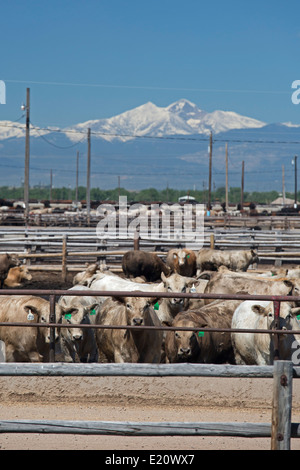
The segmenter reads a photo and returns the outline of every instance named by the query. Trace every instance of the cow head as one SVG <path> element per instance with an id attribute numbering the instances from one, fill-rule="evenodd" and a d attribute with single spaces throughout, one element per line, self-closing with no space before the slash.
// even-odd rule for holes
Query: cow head
<path id="1" fill-rule="evenodd" d="M 288 295 L 299 297 L 300 297 L 300 279 L 291 279 L 283 278 L 282 280 L 284 285 L 289 289 Z M 295 301 L 295 306 L 300 306 L 300 301 Z"/>
<path id="2" fill-rule="evenodd" d="M 176 259 L 177 257 L 178 261 L 178 265 L 183 267 L 186 261 L 186 257 L 187 253 L 183 250 L 181 249 L 176 252 L 178 253 L 174 253 L 174 258 Z"/>
<path id="3" fill-rule="evenodd" d="M 296 316 L 300 314 L 300 307 L 292 307 L 290 302 L 281 302 L 280 306 L 279 325 L 280 330 L 300 329 L 300 324 Z M 267 329 L 271 329 L 275 327 L 274 323 L 275 319 L 273 302 L 270 302 L 267 306 L 263 306 L 259 304 L 251 306 L 252 311 L 257 314 L 265 317 L 267 321 Z M 284 338 L 284 335 L 280 335 L 280 337 Z"/>
<path id="4" fill-rule="evenodd" d="M 167 278 L 162 272 L 161 276 L 164 284 L 164 289 L 166 292 L 183 293 L 188 292 L 189 287 L 195 286 L 196 288 L 199 282 L 192 278 L 187 278 L 176 273 L 173 274 Z M 175 313 L 177 313 L 188 308 L 189 300 L 188 298 L 178 298 L 174 297 L 165 299 L 168 301 L 171 310 Z"/>
<path id="5" fill-rule="evenodd" d="M 67 330 L 67 336 L 73 341 L 81 341 L 83 338 L 83 328 L 80 328 L 79 325 L 84 324 L 90 324 L 89 317 L 90 313 L 98 308 L 98 303 L 94 303 L 85 305 L 78 299 L 72 299 L 72 304 L 70 305 L 62 303 L 61 308 L 62 312 L 61 319 L 62 324 L 69 324 L 68 328 L 64 328 L 64 330 Z"/>
<path id="6" fill-rule="evenodd" d="M 145 324 L 145 314 L 148 308 L 152 306 L 157 302 L 157 298 L 152 298 L 130 297 L 116 297 L 115 299 L 122 303 L 125 306 L 127 322 L 127 325 L 132 326 L 141 326 Z"/>
<path id="7" fill-rule="evenodd" d="M 259 261 L 259 259 L 258 255 L 257 250 L 253 249 L 251 251 L 251 264 L 256 263 L 260 262 Z"/>
<path id="8" fill-rule="evenodd" d="M 20 266 L 19 268 L 21 276 L 22 276 L 22 279 L 27 280 L 32 280 L 32 276 L 29 271 L 27 267 L 25 266 Z"/>
<path id="9" fill-rule="evenodd" d="M 193 331 L 175 330 L 174 335 L 174 341 L 177 358 L 177 362 L 188 362 L 192 360 L 192 359 L 196 357 L 200 351 L 199 345 L 197 339 L 197 333 Z M 181 327 L 195 327 L 195 325 L 189 321 L 185 320 L 175 325 Z"/>
<path id="10" fill-rule="evenodd" d="M 8 263 L 8 266 L 11 267 L 19 266 L 21 265 L 21 261 L 20 260 L 16 255 L 10 254 L 6 254 L 6 258 Z"/>

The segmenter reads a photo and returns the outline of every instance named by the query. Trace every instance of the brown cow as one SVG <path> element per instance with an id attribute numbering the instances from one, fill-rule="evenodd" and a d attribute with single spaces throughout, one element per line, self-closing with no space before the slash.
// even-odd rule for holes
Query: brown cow
<path id="1" fill-rule="evenodd" d="M 166 263 L 172 272 L 175 272 L 183 276 L 190 277 L 195 276 L 196 272 L 196 255 L 193 250 L 185 249 L 173 249 L 168 252 L 166 259 Z"/>
<path id="2" fill-rule="evenodd" d="M 21 265 L 20 264 L 20 260 L 15 256 L 7 253 L 5 254 L 1 254 L 0 257 L 0 284 L 1 288 L 3 287 L 5 278 L 6 278 L 10 268 Z"/>
<path id="3" fill-rule="evenodd" d="M 155 302 L 155 299 L 127 297 L 123 298 L 108 298 L 102 305 L 96 316 L 96 324 L 104 325 L 117 326 L 127 325 L 132 326 L 141 327 L 141 329 L 107 329 L 97 328 L 96 333 L 96 338 L 100 356 L 104 355 L 106 361 L 111 362 L 122 362 L 159 363 L 161 359 L 163 336 L 162 330 L 152 330 L 143 329 L 142 326 L 162 326 L 156 314 L 151 305 Z"/>
<path id="4" fill-rule="evenodd" d="M 126 277 L 133 278 L 141 276 L 145 278 L 147 282 L 154 282 L 160 280 L 162 271 L 166 276 L 170 273 L 169 269 L 163 261 L 156 255 L 152 253 L 147 252 L 138 250 L 133 250 L 125 253 L 122 259 L 122 266 L 123 272 Z"/>
<path id="5" fill-rule="evenodd" d="M 183 362 L 220 363 L 228 362 L 234 364 L 234 356 L 230 333 L 218 332 L 204 332 L 202 328 L 211 328 L 230 329 L 233 315 L 235 310 L 242 302 L 238 300 L 229 300 L 223 301 L 218 300 L 213 303 L 202 308 L 197 311 L 191 310 L 179 313 L 175 318 L 172 324 L 172 327 L 196 328 L 200 330 L 195 332 L 182 330 L 174 331 L 168 331 L 166 335 L 165 346 L 166 354 L 168 362 Z"/>
<path id="6" fill-rule="evenodd" d="M 17 287 L 21 286 L 23 281 L 31 280 L 32 276 L 29 272 L 28 268 L 25 266 L 15 266 L 17 267 L 10 268 L 7 276 L 5 280 L 4 281 L 4 285 L 7 287 Z"/>
<path id="7" fill-rule="evenodd" d="M 46 362 L 49 360 L 50 328 L 33 326 L 28 327 L 0 326 L 0 339 L 5 343 L 6 357 L 6 362 Z M 0 322 L 42 323 L 49 323 L 50 311 L 50 306 L 49 301 L 39 297 L 31 296 L 12 296 L 6 295 L 0 297 Z M 56 309 L 58 316 L 60 311 L 59 305 Z M 56 340 L 59 336 L 56 332 Z"/>
<path id="8" fill-rule="evenodd" d="M 252 264 L 258 262 L 258 258 L 256 250 L 218 250 L 202 248 L 197 254 L 196 260 L 197 266 L 197 273 L 206 270 L 217 271 L 219 267 L 223 265 L 227 267 L 233 271 L 247 271 L 248 267 Z"/>

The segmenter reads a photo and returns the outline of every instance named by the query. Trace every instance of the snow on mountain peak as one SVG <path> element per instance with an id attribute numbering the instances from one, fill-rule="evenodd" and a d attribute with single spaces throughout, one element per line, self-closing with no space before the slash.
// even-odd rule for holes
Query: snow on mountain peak
<path id="1" fill-rule="evenodd" d="M 94 137 L 102 138 L 109 141 L 116 139 L 123 141 L 134 139 L 137 136 L 145 136 L 158 137 L 170 135 L 192 135 L 203 134 L 208 135 L 211 131 L 215 133 L 224 132 L 231 129 L 256 128 L 263 127 L 265 123 L 236 113 L 231 111 L 222 111 L 218 110 L 210 113 L 202 110 L 195 104 L 186 99 L 181 99 L 165 107 L 160 107 L 149 101 L 139 106 L 107 119 L 91 120 L 69 127 L 65 131 L 73 130 L 78 132 L 66 133 L 67 137 L 75 142 L 82 140 L 82 133 L 89 128 L 94 132 Z M 0 129 L 0 140 L 15 137 L 24 137 L 24 126 L 20 125 L 6 128 Z M 32 129 L 32 136 L 38 136 L 38 134 Z"/>

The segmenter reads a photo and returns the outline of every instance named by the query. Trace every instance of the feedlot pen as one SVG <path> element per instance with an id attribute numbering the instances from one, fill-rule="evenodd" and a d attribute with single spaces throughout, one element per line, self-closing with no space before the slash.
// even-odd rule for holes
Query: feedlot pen
<path id="1" fill-rule="evenodd" d="M 135 240 L 128 238 L 115 238 L 99 239 L 94 228 L 66 228 L 61 227 L 54 229 L 36 228 L 0 227 L 0 252 L 15 253 L 30 270 L 59 271 L 65 276 L 67 271 L 72 272 L 83 270 L 86 262 L 91 263 L 105 263 L 107 268 L 115 272 L 122 272 L 121 261 L 124 253 L 135 248 L 155 253 L 164 260 L 168 251 L 173 248 L 185 247 L 187 240 L 182 240 L 172 236 L 168 239 L 154 239 L 139 237 Z M 263 270 L 265 264 L 279 266 L 285 264 L 296 265 L 300 264 L 300 230 L 296 229 L 292 230 L 254 230 L 245 228 L 207 227 L 204 232 L 203 247 L 225 250 L 244 249 L 256 249 L 258 253 L 260 266 Z"/>
<path id="2" fill-rule="evenodd" d="M 252 377 L 273 379 L 273 395 L 269 397 L 272 405 L 272 423 L 202 422 L 163 422 L 36 420 L 0 420 L 0 433 L 20 433 L 134 436 L 228 436 L 271 438 L 270 449 L 289 449 L 291 438 L 300 438 L 300 424 L 291 422 L 293 379 L 300 378 L 300 368 L 287 361 L 278 359 L 272 366 L 247 366 L 190 364 L 66 364 L 53 362 L 42 364 L 0 363 L 0 376 L 5 377 L 117 377 L 173 377 L 214 377 L 247 378 Z M 94 229 L 82 229 L 60 228 L 53 230 L 37 228 L 23 229 L 4 227 L 0 231 L 0 251 L 18 253 L 31 270 L 55 270 L 63 272 L 81 270 L 84 266 L 84 262 L 106 261 L 107 267 L 119 272 L 122 253 L 133 248 L 134 240 L 109 240 L 104 243 L 96 237 Z M 206 227 L 205 232 L 204 246 L 225 249 L 242 249 L 257 248 L 261 263 L 274 263 L 279 265 L 283 262 L 299 264 L 300 256 L 300 235 L 297 229 L 289 231 L 283 229 L 257 231 L 243 228 Z M 139 240 L 139 248 L 155 252 L 163 258 L 169 249 L 181 246 L 181 242 Z M 12 289 L 0 292 L 0 294 L 27 294 L 32 292 L 21 289 L 13 293 Z M 48 295 L 60 295 L 59 291 L 49 291 Z M 40 295 L 43 291 L 35 291 L 36 295 Z M 247 299 L 257 298 L 249 295 Z"/>
<path id="3" fill-rule="evenodd" d="M 56 323 L 55 314 L 55 296 L 60 294 L 67 295 L 85 295 L 84 291 L 43 291 L 7 290 L 3 289 L 0 295 L 15 294 L 19 295 L 39 293 L 50 297 L 51 319 L 51 332 L 52 352 L 51 363 L 36 364 L 28 363 L 0 363 L 0 376 L 43 376 L 52 377 L 56 376 L 97 377 L 109 376 L 180 377 L 241 377 L 273 378 L 272 415 L 271 425 L 267 423 L 205 422 L 144 422 L 92 421 L 42 420 L 0 420 L 0 433 L 76 434 L 89 435 L 150 436 L 215 436 L 264 437 L 271 437 L 271 450 L 289 450 L 291 438 L 300 438 L 300 423 L 291 423 L 292 401 L 292 386 L 294 378 L 300 378 L 300 367 L 295 367 L 291 361 L 281 361 L 278 357 L 271 366 L 245 366 L 205 364 L 99 364 L 73 364 L 55 363 L 54 344 L 54 329 L 62 325 Z M 275 326 L 279 315 L 280 302 L 288 300 L 299 300 L 299 297 L 269 296 L 231 295 L 179 293 L 175 295 L 181 297 L 238 298 L 242 299 L 271 300 L 275 303 Z M 138 297 L 167 297 L 174 296 L 174 293 L 167 293 L 139 292 Z M 124 296 L 125 292 L 105 292 L 91 291 L 89 295 Z M 269 333 L 274 335 L 274 339 L 278 338 L 282 330 L 252 330 L 261 333 Z M 107 325 L 79 325 L 88 328 L 107 328 Z M 28 324 L 11 323 L 6 326 L 29 326 Z M 126 296 L 136 296 L 137 292 L 127 292 Z M 123 325 L 117 328 L 142 328 Z M 215 331 L 219 329 L 207 328 L 203 331 Z M 300 330 L 292 332 L 300 335 Z M 151 329 L 159 327 L 145 327 Z M 31 322 L 30 326 L 37 325 Z M 244 332 L 246 330 L 234 330 Z"/>

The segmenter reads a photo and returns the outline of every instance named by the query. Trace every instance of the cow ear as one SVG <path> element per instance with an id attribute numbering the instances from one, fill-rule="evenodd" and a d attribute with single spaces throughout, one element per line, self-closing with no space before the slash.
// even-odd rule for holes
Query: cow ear
<path id="1" fill-rule="evenodd" d="M 26 305 L 25 307 L 24 305 L 24 310 L 28 313 L 33 312 L 35 314 L 39 314 L 39 313 L 38 309 L 34 306 L 30 305 Z"/>
<path id="2" fill-rule="evenodd" d="M 161 273 L 161 278 L 164 283 L 165 281 L 166 283 L 167 279 L 164 273 L 162 271 Z"/>
<path id="3" fill-rule="evenodd" d="M 96 310 L 99 304 L 97 303 L 98 302 L 91 304 L 85 307 L 84 308 L 85 312 L 93 315 L 94 314 L 96 313 Z"/>
<path id="4" fill-rule="evenodd" d="M 254 313 L 262 315 L 266 314 L 266 310 L 265 307 L 262 306 L 258 304 L 254 305 L 251 308 Z"/>
<path id="5" fill-rule="evenodd" d="M 291 280 L 287 280 L 287 279 L 283 281 L 286 286 L 291 288 L 291 290 L 294 286 L 294 284 Z"/>
<path id="6" fill-rule="evenodd" d="M 189 287 L 194 287 L 192 286 L 196 287 L 200 285 L 200 281 L 199 280 L 195 280 L 194 278 L 191 279 L 185 284 Z"/>
<path id="7" fill-rule="evenodd" d="M 157 297 L 151 297 L 146 299 L 145 299 L 151 306 L 155 305 L 157 303 L 159 304 L 162 299 L 163 298 Z"/>

